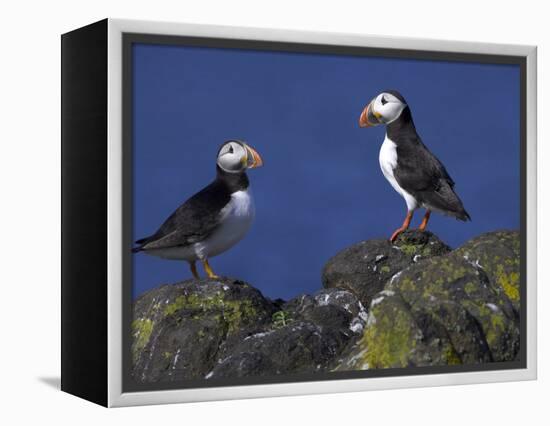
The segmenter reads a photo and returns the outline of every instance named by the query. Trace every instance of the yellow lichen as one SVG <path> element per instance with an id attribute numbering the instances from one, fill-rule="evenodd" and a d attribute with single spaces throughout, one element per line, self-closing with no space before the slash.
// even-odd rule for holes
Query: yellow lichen
<path id="1" fill-rule="evenodd" d="M 240 301 L 232 300 L 225 300 L 222 293 L 219 292 L 210 297 L 200 297 L 196 294 L 182 295 L 178 296 L 175 300 L 164 308 L 164 312 L 167 316 L 172 315 L 180 310 L 185 309 L 191 311 L 196 311 L 191 317 L 198 320 L 203 313 L 211 311 L 221 311 L 221 315 L 217 315 L 212 318 L 220 321 L 222 318 L 227 325 L 230 332 L 237 330 L 242 322 L 252 320 L 256 315 L 257 311 L 250 300 L 244 300 Z"/>
<path id="2" fill-rule="evenodd" d="M 514 271 L 509 273 L 505 273 L 503 265 L 497 265 L 496 278 L 497 282 L 503 289 L 508 298 L 513 302 L 518 302 L 520 298 L 519 285 L 519 273 Z"/>
<path id="3" fill-rule="evenodd" d="M 444 357 L 448 365 L 461 365 L 462 363 L 461 359 L 460 358 L 454 348 L 450 345 L 449 344 L 444 352 Z"/>
<path id="4" fill-rule="evenodd" d="M 408 365 L 409 353 L 414 347 L 416 340 L 412 335 L 411 325 L 412 321 L 410 316 L 403 310 L 398 308 L 391 310 L 391 316 L 379 310 L 380 318 L 375 313 L 376 322 L 366 329 L 361 342 L 361 346 L 368 348 L 363 357 L 363 363 L 372 368 L 406 367 Z"/>
<path id="5" fill-rule="evenodd" d="M 134 340 L 132 348 L 133 353 L 135 358 L 140 351 L 146 346 L 149 341 L 153 328 L 153 324 L 152 320 L 145 318 L 141 318 L 133 321 L 132 326 Z"/>

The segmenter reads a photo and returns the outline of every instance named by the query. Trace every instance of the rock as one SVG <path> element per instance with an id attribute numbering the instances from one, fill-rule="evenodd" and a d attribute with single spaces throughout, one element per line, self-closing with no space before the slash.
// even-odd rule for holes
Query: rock
<path id="1" fill-rule="evenodd" d="M 448 253 L 451 249 L 430 232 L 423 232 L 416 230 L 409 230 L 400 235 L 393 245 L 387 239 L 363 241 L 345 249 L 332 258 L 326 263 L 322 275 L 322 280 L 324 288 L 339 288 L 346 289 L 354 293 L 365 306 L 369 305 L 373 297 L 384 288 L 385 283 L 394 275 L 410 265 L 422 260 Z"/>
<path id="2" fill-rule="evenodd" d="M 519 313 L 520 291 L 519 283 L 520 271 L 520 237 L 518 231 L 498 231 L 483 234 L 471 240 L 456 250 L 457 254 L 461 255 L 468 261 L 473 263 L 478 267 L 483 269 L 491 280 L 493 285 L 497 285 L 501 287 L 516 309 Z"/>
<path id="3" fill-rule="evenodd" d="M 134 319 L 132 325 L 134 336 L 132 348 L 133 360 L 133 376 L 135 380 L 145 382 L 170 381 L 204 377 L 211 370 L 218 359 L 218 355 L 229 347 L 241 341 L 244 337 L 259 332 L 265 324 L 270 324 L 276 306 L 264 297 L 258 290 L 243 282 L 226 279 L 218 280 L 189 280 L 178 284 L 162 286 L 145 294 L 137 300 L 134 306 Z"/>
<path id="4" fill-rule="evenodd" d="M 425 260 L 418 264 L 412 265 L 394 276 L 371 301 L 367 323 L 362 337 L 340 359 L 336 370 L 385 368 L 434 365 L 475 364 L 487 362 L 512 361 L 517 358 L 520 346 L 519 315 L 502 281 L 502 269 L 499 262 L 509 266 L 506 273 L 514 273 L 512 266 L 519 258 L 517 233 L 491 233 L 472 240 L 450 254 Z M 511 278 L 505 278 L 507 284 Z"/>
<path id="5" fill-rule="evenodd" d="M 327 371 L 485 363 L 517 360 L 520 350 L 519 314 L 520 310 L 520 241 L 518 232 L 502 231 L 480 235 L 453 251 L 430 232 L 407 231 L 392 244 L 385 240 L 364 241 L 344 250 L 328 261 L 323 272 L 323 289 L 311 295 L 301 295 L 289 301 L 268 299 L 248 283 L 229 279 L 189 281 L 157 287 L 137 299 L 134 306 L 132 357 L 133 363 L 132 375 L 137 382 L 154 382 L 298 374 Z"/>
<path id="6" fill-rule="evenodd" d="M 313 295 L 304 295 L 287 302 L 279 299 L 273 302 L 263 297 L 259 291 L 245 283 L 224 279 L 219 281 L 210 280 L 188 281 L 173 285 L 166 285 L 150 291 L 137 300 L 134 307 L 133 376 L 137 381 L 146 382 L 173 381 L 188 379 L 252 376 L 323 371 L 349 342 L 360 337 L 366 321 L 366 310 L 352 293 L 341 289 L 325 289 Z"/>
<path id="7" fill-rule="evenodd" d="M 308 322 L 296 321 L 289 325 L 281 328 L 258 333 L 245 339 L 225 358 L 205 377 L 209 378 L 261 376 L 294 373 L 305 373 L 319 371 L 333 358 L 342 344 L 341 339 L 339 335 Z"/>
<path id="8" fill-rule="evenodd" d="M 313 296 L 306 295 L 300 296 L 283 305 L 281 310 L 274 315 L 275 320 L 270 328 L 246 338 L 238 345 L 232 348 L 206 377 L 210 378 L 263 376 L 267 375 L 308 373 L 325 371 L 337 355 L 352 341 L 360 336 L 366 321 L 366 312 L 362 305 L 352 293 L 339 289 L 320 290 Z"/>
<path id="9" fill-rule="evenodd" d="M 308 321 L 322 327 L 339 328 L 342 334 L 347 334 L 346 330 L 349 329 L 354 333 L 358 333 L 362 332 L 367 316 L 366 310 L 362 304 L 354 294 L 346 290 L 340 289 L 323 289 L 312 295 L 303 295 L 291 300 L 283 306 L 283 309 L 290 313 L 291 316 L 298 320 Z"/>

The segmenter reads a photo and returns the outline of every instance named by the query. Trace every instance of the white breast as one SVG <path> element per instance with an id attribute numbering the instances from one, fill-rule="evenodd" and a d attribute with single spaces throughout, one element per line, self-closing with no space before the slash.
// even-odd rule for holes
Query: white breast
<path id="1" fill-rule="evenodd" d="M 250 188 L 246 190 L 237 192 L 232 194 L 230 201 L 220 213 L 220 224 L 211 236 L 205 240 L 195 244 L 194 249 L 198 259 L 202 259 L 212 257 L 224 252 L 229 249 L 241 240 L 247 233 L 253 221 L 255 214 L 254 202 Z"/>
<path id="2" fill-rule="evenodd" d="M 417 202 L 414 197 L 402 188 L 399 185 L 394 176 L 394 170 L 397 166 L 397 145 L 390 139 L 386 136 L 379 153 L 379 161 L 382 172 L 385 177 L 396 191 L 403 196 L 406 202 L 408 210 L 411 211 L 417 208 Z"/>

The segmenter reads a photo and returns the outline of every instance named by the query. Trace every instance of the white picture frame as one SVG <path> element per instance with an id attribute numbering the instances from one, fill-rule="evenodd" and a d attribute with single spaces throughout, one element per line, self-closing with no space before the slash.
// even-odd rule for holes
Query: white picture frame
<path id="1" fill-rule="evenodd" d="M 107 95 L 106 219 L 106 295 L 107 326 L 106 335 L 106 399 L 100 403 L 110 407 L 267 397 L 419 387 L 528 380 L 534 380 L 537 376 L 536 310 L 537 306 L 537 256 L 537 160 L 537 121 L 537 52 L 534 46 L 507 45 L 364 35 L 295 31 L 126 20 L 109 19 L 105 21 L 107 31 Z M 526 330 L 525 341 L 527 358 L 525 368 L 501 370 L 457 372 L 450 374 L 418 374 L 402 376 L 360 378 L 336 380 L 245 385 L 234 386 L 125 392 L 123 385 L 123 333 L 122 310 L 124 295 L 122 290 L 123 272 L 124 186 L 123 125 L 125 112 L 123 99 L 124 81 L 123 65 L 124 53 L 124 34 L 139 34 L 178 37 L 201 37 L 269 42 L 358 47 L 403 51 L 438 53 L 452 55 L 470 54 L 479 55 L 507 55 L 525 60 L 525 104 L 526 206 L 526 300 Z"/>

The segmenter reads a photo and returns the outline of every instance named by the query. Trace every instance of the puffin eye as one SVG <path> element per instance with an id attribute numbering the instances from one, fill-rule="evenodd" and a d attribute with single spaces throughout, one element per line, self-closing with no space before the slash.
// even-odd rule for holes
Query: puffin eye
<path id="1" fill-rule="evenodd" d="M 228 152 L 231 154 L 232 154 L 234 153 L 233 146 L 231 145 L 230 144 Z"/>
<path id="2" fill-rule="evenodd" d="M 381 101 L 382 105 L 384 105 L 388 103 L 388 101 L 384 98 L 386 97 L 382 96 Z"/>

